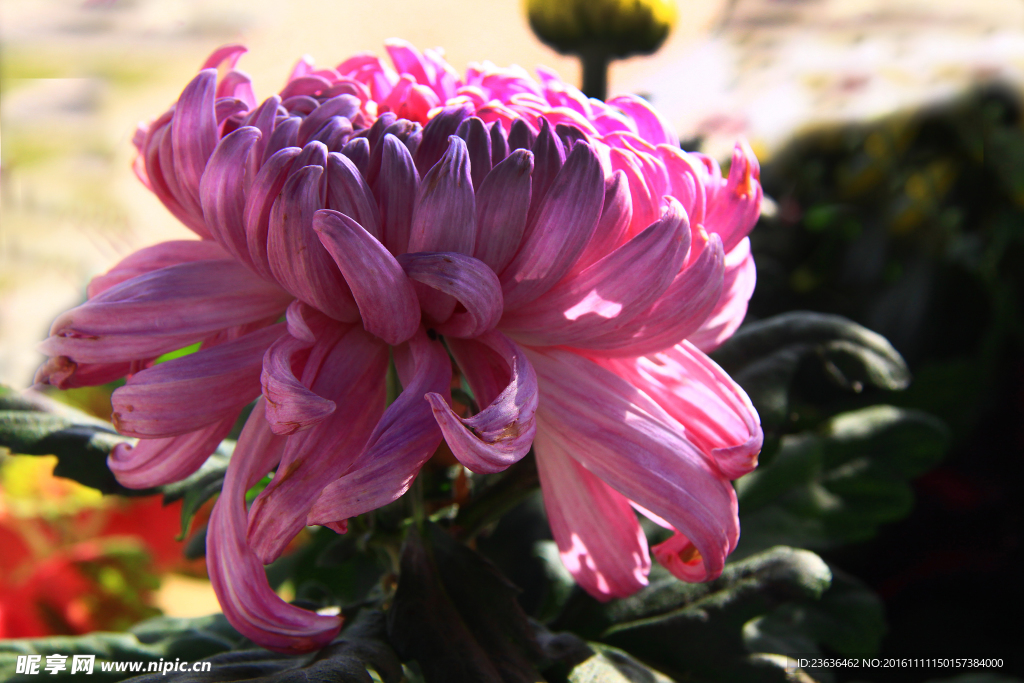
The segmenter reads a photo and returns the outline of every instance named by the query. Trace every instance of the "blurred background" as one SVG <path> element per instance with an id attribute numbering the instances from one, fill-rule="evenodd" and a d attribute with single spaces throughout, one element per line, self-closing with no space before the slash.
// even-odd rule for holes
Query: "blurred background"
<path id="1" fill-rule="evenodd" d="M 608 93 L 641 92 L 676 126 L 686 146 L 724 159 L 738 136 L 747 136 L 762 162 L 766 214 L 752 236 L 759 277 L 750 319 L 801 308 L 843 314 L 888 337 L 909 362 L 916 382 L 891 402 L 927 410 L 950 425 L 953 447 L 942 465 L 916 480 L 914 512 L 875 537 L 823 555 L 865 580 L 884 599 L 889 627 L 882 652 L 902 656 L 963 656 L 973 651 L 1009 657 L 1017 646 L 997 623 L 1021 606 L 1021 481 L 1024 444 L 1024 134 L 1020 94 L 1024 81 L 1024 3 L 1019 0 L 679 0 L 676 24 L 657 54 L 612 62 Z M 474 61 L 553 67 L 568 81 L 580 82 L 578 60 L 557 54 L 533 36 L 520 0 L 360 3 L 343 1 L 119 0 L 0 0 L 0 385 L 27 388 L 41 357 L 34 349 L 56 314 L 82 301 L 87 280 L 143 245 L 191 236 L 131 174 L 135 125 L 165 111 L 214 47 L 240 41 L 251 49 L 239 65 L 253 77 L 258 99 L 277 91 L 300 55 L 331 65 L 358 51 L 382 52 L 385 38 L 402 37 L 421 47 L 441 46 L 457 70 Z M 85 488 L 51 476 L 46 459 L 0 459 L 0 585 L 0 619 L 0 637 L 121 627 L 155 611 L 185 616 L 217 610 L 200 562 L 180 560 L 181 543 L 173 542 L 179 511 L 156 503 L 103 500 Z M 2 620 L 24 596 L 66 570 L 86 579 L 29 626 Z M 110 416 L 104 394 L 84 392 L 69 399 L 101 418 Z"/>

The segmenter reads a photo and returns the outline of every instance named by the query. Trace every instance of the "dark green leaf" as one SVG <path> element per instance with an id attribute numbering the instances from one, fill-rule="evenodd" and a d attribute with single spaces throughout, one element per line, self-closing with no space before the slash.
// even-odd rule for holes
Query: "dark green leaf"
<path id="1" fill-rule="evenodd" d="M 679 680 L 735 682 L 785 681 L 784 659 L 755 656 L 744 644 L 742 635 L 745 624 L 787 603 L 805 604 L 819 599 L 831 582 L 831 573 L 823 561 L 810 551 L 779 547 L 738 563 L 728 564 L 720 579 L 704 584 L 685 584 L 661 571 L 653 571 L 650 585 L 631 597 L 602 605 L 591 600 L 591 609 L 581 609 L 560 619 L 556 627 L 587 633 L 586 637 L 621 649 Z M 601 631 L 593 635 L 595 625 Z"/>
<path id="2" fill-rule="evenodd" d="M 92 681 L 118 681 L 130 676 L 131 672 L 102 672 L 102 664 L 108 662 L 152 662 L 179 658 L 190 661 L 201 659 L 230 649 L 245 641 L 226 621 L 221 614 L 193 619 L 175 619 L 162 617 L 142 622 L 126 633 L 96 633 L 75 637 L 59 636 L 44 638 L 7 640 L 0 642 L 0 679 L 7 681 L 26 681 L 37 680 L 36 676 L 14 674 L 18 655 L 42 655 L 44 664 L 46 655 L 59 654 L 70 656 L 75 655 L 95 655 L 96 659 Z M 78 674 L 71 678 L 70 665 L 58 677 L 47 674 L 47 680 L 77 680 Z"/>
<path id="3" fill-rule="evenodd" d="M 118 483 L 106 464 L 107 457 L 116 444 L 132 441 L 116 433 L 112 425 L 33 392 L 29 392 L 19 395 L 6 389 L 0 396 L 0 446 L 9 450 L 12 454 L 33 455 L 55 455 L 58 459 L 54 475 L 72 479 L 107 494 L 116 493 L 123 495 L 145 495 L 153 492 L 127 489 Z"/>
<path id="4" fill-rule="evenodd" d="M 402 553 L 400 581 L 388 616 L 388 633 L 391 641 L 403 659 L 416 659 L 428 683 L 484 682 L 489 681 L 510 683 L 542 680 L 533 663 L 542 658 L 529 622 L 516 601 L 518 590 L 503 577 L 490 562 L 454 540 L 436 526 L 427 524 L 423 536 L 411 528 Z"/>
<path id="5" fill-rule="evenodd" d="M 744 326 L 713 354 L 714 359 L 748 392 L 766 427 L 778 425 L 787 417 L 790 385 L 802 360 L 808 357 L 817 358 L 827 375 L 840 386 L 857 391 L 868 385 L 890 390 L 903 389 L 909 384 L 910 374 L 901 356 L 885 338 L 841 316 L 809 312 L 791 312 Z"/>
<path id="6" fill-rule="evenodd" d="M 912 507 L 912 492 L 908 481 L 928 470 L 944 455 L 948 442 L 948 431 L 940 421 L 924 413 L 890 406 L 876 406 L 835 416 L 817 432 L 785 436 L 773 461 L 737 481 L 743 532 L 737 558 L 780 543 L 816 549 L 824 549 L 872 537 L 880 525 L 903 517 Z"/>

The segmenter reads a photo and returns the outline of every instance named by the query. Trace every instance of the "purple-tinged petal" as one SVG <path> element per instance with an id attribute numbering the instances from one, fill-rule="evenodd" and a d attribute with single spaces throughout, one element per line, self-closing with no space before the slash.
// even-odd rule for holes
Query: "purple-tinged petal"
<path id="1" fill-rule="evenodd" d="M 601 259 L 625 241 L 633 216 L 632 201 L 625 173 L 617 171 L 605 181 L 605 199 L 600 219 L 593 236 L 583 253 L 570 272 L 577 273 Z"/>
<path id="2" fill-rule="evenodd" d="M 259 321 L 281 313 L 292 298 L 272 284 L 260 280 L 234 260 L 186 262 L 144 274 L 115 286 L 80 306 L 59 316 L 53 324 L 50 337 L 41 344 L 40 349 L 49 356 L 66 356 L 77 362 L 104 363 L 149 358 L 187 346 L 225 328 Z"/>
<path id="3" fill-rule="evenodd" d="M 541 130 L 533 144 L 532 149 L 534 156 L 534 170 L 532 178 L 532 192 L 530 212 L 531 217 L 536 215 L 566 160 L 567 152 L 546 119 L 542 119 Z"/>
<path id="4" fill-rule="evenodd" d="M 266 163 L 276 154 L 280 151 L 292 147 L 297 147 L 298 131 L 302 121 L 301 117 L 293 116 L 277 119 L 274 128 L 267 141 L 263 157 L 263 162 Z"/>
<path id="5" fill-rule="evenodd" d="M 267 563 L 276 559 L 290 540 L 304 527 L 307 514 L 326 484 L 344 474 L 362 452 L 373 429 L 384 411 L 385 391 L 384 381 L 388 360 L 388 346 L 357 326 L 349 328 L 340 341 L 325 339 L 314 346 L 301 381 L 315 393 L 334 401 L 337 406 L 336 411 L 311 429 L 290 436 L 275 476 L 265 490 L 254 501 L 249 513 L 248 538 L 255 554 Z M 322 354 L 323 362 L 313 363 L 313 356 Z"/>
<path id="6" fill-rule="evenodd" d="M 142 438 L 135 445 L 117 444 L 107 459 L 108 466 L 120 483 L 128 488 L 143 489 L 164 485 L 181 480 L 198 470 L 232 430 L 241 411 L 241 407 L 235 406 L 216 421 L 194 431 L 167 438 Z"/>
<path id="7" fill-rule="evenodd" d="M 280 96 L 285 103 L 294 98 L 305 96 L 311 99 L 325 90 L 330 88 L 331 84 L 328 80 L 320 76 L 309 74 L 290 80 L 287 84 L 280 92 Z M 290 110 L 292 109 L 287 104 L 285 106 Z M 312 109 L 308 112 L 303 112 L 307 114 L 311 113 Z"/>
<path id="8" fill-rule="evenodd" d="M 332 117 L 327 123 L 311 136 L 310 141 L 321 141 L 330 152 L 339 152 L 353 133 L 353 128 L 351 122 L 347 119 L 343 117 Z"/>
<path id="9" fill-rule="evenodd" d="M 380 219 L 376 201 L 370 189 L 366 184 L 357 166 L 347 157 L 338 153 L 331 153 L 328 158 L 327 175 L 327 208 L 340 212 L 352 219 L 377 240 L 381 240 Z"/>
<path id="10" fill-rule="evenodd" d="M 613 171 L 625 173 L 631 197 L 631 204 L 633 212 L 633 216 L 630 227 L 631 234 L 637 232 L 656 220 L 659 212 L 660 195 L 655 196 L 644 177 L 642 166 L 636 154 L 612 147 L 610 151 L 610 157 Z"/>
<path id="11" fill-rule="evenodd" d="M 243 125 L 257 128 L 261 134 L 254 147 L 249 159 L 249 166 L 247 170 L 250 178 L 254 177 L 266 158 L 265 154 L 269 140 L 274 130 L 280 104 L 280 98 L 274 96 L 264 101 L 260 106 L 250 112 L 243 121 Z"/>
<path id="12" fill-rule="evenodd" d="M 204 69 L 216 69 L 223 65 L 230 69 L 235 67 L 240 57 L 249 50 L 243 45 L 239 44 L 229 44 L 216 49 L 207 59 L 201 68 Z"/>
<path id="13" fill-rule="evenodd" d="M 422 125 L 404 119 L 400 119 L 385 128 L 382 132 L 381 139 L 386 139 L 388 135 L 394 136 L 398 141 L 402 143 L 413 158 L 416 156 L 420 139 L 422 135 Z M 373 143 L 372 136 L 368 136 L 371 142 L 372 152 L 369 166 L 366 176 L 367 182 L 373 187 L 378 186 L 378 176 L 380 172 L 384 149 L 383 145 Z"/>
<path id="14" fill-rule="evenodd" d="M 763 441 L 763 434 L 758 415 L 745 392 L 713 361 L 687 340 L 671 349 L 645 357 L 630 359 L 612 359 L 601 361 L 602 365 L 644 392 L 685 428 L 687 439 L 711 459 L 727 478 L 734 479 L 754 470 Z"/>
<path id="15" fill-rule="evenodd" d="M 476 337 L 495 327 L 500 319 L 503 307 L 500 284 L 494 272 L 483 262 L 466 255 L 452 252 L 433 253 L 409 253 L 401 255 L 398 260 L 408 277 L 450 297 L 462 304 L 465 310 L 438 321 L 437 331 L 443 335 L 457 337 Z"/>
<path id="16" fill-rule="evenodd" d="M 345 144 L 341 151 L 355 166 L 363 177 L 367 175 L 370 160 L 370 145 L 368 141 L 365 137 L 358 137 L 351 140 Z"/>
<path id="17" fill-rule="evenodd" d="M 199 184 L 207 162 L 218 142 L 217 122 L 215 112 L 215 96 L 217 73 L 214 69 L 204 69 L 185 88 L 178 100 L 171 123 L 171 139 L 173 146 L 173 158 L 175 170 L 191 203 L 198 208 L 199 202 Z"/>
<path id="18" fill-rule="evenodd" d="M 695 332 L 686 336 L 692 343 L 703 351 L 709 353 L 718 347 L 736 331 L 744 320 L 749 302 L 756 284 L 756 269 L 750 249 L 749 238 L 745 238 L 733 250 L 726 254 L 722 292 L 715 307 L 701 327 Z"/>
<path id="19" fill-rule="evenodd" d="M 578 463 L 546 434 L 546 430 L 538 430 L 535 445 L 537 464 L 548 520 L 563 563 L 579 584 L 601 602 L 631 595 L 648 583 L 650 560 L 646 538 L 628 500 Z"/>
<path id="20" fill-rule="evenodd" d="M 62 390 L 81 387 L 102 385 L 122 378 L 129 374 L 135 369 L 131 361 L 125 362 L 103 363 L 97 364 L 77 363 L 64 356 L 57 356 L 52 358 L 48 358 L 36 372 L 33 384 L 47 384 Z"/>
<path id="21" fill-rule="evenodd" d="M 491 331 L 476 339 L 504 359 L 511 370 L 511 378 L 505 390 L 476 415 L 463 419 L 454 414 L 442 394 L 430 393 L 426 395 L 438 423 L 453 454 L 470 470 L 480 473 L 490 473 L 502 471 L 522 458 L 530 450 L 536 430 L 535 414 L 538 402 L 537 379 L 530 362 L 520 347 L 497 331 Z M 458 362 L 474 363 L 472 358 L 460 358 Z"/>
<path id="22" fill-rule="evenodd" d="M 238 631 L 261 646 L 280 652 L 295 653 L 313 651 L 326 645 L 340 632 L 341 618 L 323 616 L 286 603 L 270 588 L 263 566 L 247 543 L 245 498 L 246 492 L 272 470 L 280 457 L 286 440 L 273 434 L 266 425 L 262 400 L 254 409 L 243 430 L 228 468 L 221 494 L 215 505 L 208 526 L 206 559 L 211 581 L 225 616 Z"/>
<path id="23" fill-rule="evenodd" d="M 475 241 L 475 197 L 470 173 L 468 152 L 464 140 L 451 135 L 447 152 L 429 171 L 420 184 L 416 207 L 413 216 L 408 249 L 413 252 L 451 251 L 466 254 L 472 254 Z"/>
<path id="24" fill-rule="evenodd" d="M 539 433 L 621 494 L 661 518 L 692 540 L 701 555 L 707 580 L 720 575 L 727 555 L 735 547 L 739 534 L 738 505 L 732 485 L 687 437 L 682 427 L 645 394 L 621 378 L 590 361 L 565 350 L 550 349 L 543 353 L 530 351 L 528 356 L 536 369 L 542 398 L 537 417 Z"/>
<path id="25" fill-rule="evenodd" d="M 187 262 L 228 259 L 230 255 L 217 243 L 209 240 L 175 240 L 161 243 L 141 249 L 129 255 L 104 274 L 94 277 L 90 282 L 87 289 L 87 296 L 91 299 L 116 285 L 140 275 L 173 265 Z"/>
<path id="26" fill-rule="evenodd" d="M 723 188 L 719 187 L 712 201 L 709 197 L 706 220 L 704 224 L 707 230 L 721 235 L 726 252 L 731 251 L 750 231 L 758 220 L 763 195 L 763 191 L 759 182 L 760 168 L 756 157 L 746 142 L 737 143 L 734 150 L 728 178 Z"/>
<path id="27" fill-rule="evenodd" d="M 247 194 L 244 215 L 247 244 L 254 268 L 259 275 L 265 279 L 273 281 L 274 277 L 270 267 L 267 245 L 271 211 L 301 150 L 295 147 L 287 147 L 274 154 L 262 167 L 253 181 Z"/>
<path id="28" fill-rule="evenodd" d="M 466 119 L 459 125 L 456 135 L 465 141 L 468 149 L 473 187 L 479 190 L 484 179 L 492 168 L 490 135 L 483 122 L 475 116 Z"/>
<path id="29" fill-rule="evenodd" d="M 712 312 L 721 294 L 724 268 L 724 256 L 718 235 L 712 235 L 695 260 L 677 275 L 663 295 L 648 308 L 617 330 L 606 333 L 578 345 L 591 353 L 606 356 L 634 357 L 657 352 L 675 345 L 698 329 Z"/>
<path id="30" fill-rule="evenodd" d="M 266 415 L 272 431 L 279 435 L 288 435 L 308 429 L 320 423 L 336 410 L 336 404 L 332 401 L 322 397 L 308 389 L 296 376 L 295 365 L 303 365 L 310 352 L 311 344 L 288 335 L 277 340 L 267 351 L 264 357 L 261 378 L 262 392 L 266 402 Z"/>
<path id="31" fill-rule="evenodd" d="M 511 152 L 518 149 L 532 150 L 536 139 L 536 134 L 526 122 L 520 118 L 516 118 L 512 124 L 510 130 L 508 137 L 508 145 Z"/>
<path id="32" fill-rule="evenodd" d="M 422 328 L 416 336 L 394 350 L 399 379 L 405 388 L 379 421 L 368 441 L 364 451 L 346 474 L 326 487 L 310 511 L 306 523 L 336 526 L 347 519 L 383 506 L 398 499 L 407 490 L 422 466 L 436 450 L 442 439 L 442 433 L 424 396 L 427 392 L 447 396 L 451 379 L 451 363 L 443 345 L 428 338 Z"/>
<path id="33" fill-rule="evenodd" d="M 416 292 L 401 265 L 377 239 L 350 217 L 334 211 L 320 210 L 314 217 L 313 228 L 349 284 L 365 329 L 390 344 L 397 345 L 411 338 L 419 328 L 420 310 Z"/>
<path id="34" fill-rule="evenodd" d="M 247 125 L 224 137 L 216 147 L 207 165 L 200 184 L 200 196 L 204 216 L 211 234 L 222 246 L 236 258 L 249 266 L 252 262 L 248 248 L 245 228 L 244 213 L 246 201 L 245 194 L 245 171 L 247 158 L 261 135 L 259 129 Z"/>
<path id="35" fill-rule="evenodd" d="M 536 300 L 568 273 L 591 239 L 599 220 L 604 200 L 604 179 L 600 163 L 590 145 L 577 144 L 556 177 L 534 220 L 528 224 L 525 237 L 519 250 L 511 262 L 500 274 L 507 311 L 515 309 Z"/>
<path id="36" fill-rule="evenodd" d="M 502 329 L 523 343 L 542 346 L 557 345 L 580 346 L 592 338 L 618 330 L 643 312 L 666 291 L 685 261 L 689 250 L 690 232 L 685 213 L 677 201 L 669 197 L 669 204 L 661 219 L 611 253 L 573 277 L 564 279 L 531 305 L 505 315 L 501 322 Z"/>
<path id="37" fill-rule="evenodd" d="M 324 102 L 305 118 L 300 126 L 297 136 L 297 146 L 303 146 L 312 139 L 315 134 L 334 117 L 343 117 L 350 120 L 359 110 L 360 106 L 359 100 L 351 95 L 340 95 Z"/>
<path id="38" fill-rule="evenodd" d="M 525 231 L 531 195 L 531 175 L 533 171 L 533 153 L 527 150 L 517 150 L 498 163 L 477 188 L 476 203 L 478 233 L 475 247 L 474 256 L 488 265 L 496 272 L 501 272 L 512 259 L 519 247 Z"/>
<path id="39" fill-rule="evenodd" d="M 446 153 L 450 146 L 449 138 L 456 133 L 463 120 L 470 116 L 471 112 L 468 107 L 461 105 L 452 107 L 446 107 L 433 117 L 423 130 L 423 137 L 415 156 L 417 171 L 421 177 L 425 176 Z"/>
<path id="40" fill-rule="evenodd" d="M 206 425 L 234 414 L 260 394 L 259 375 L 263 357 L 269 346 L 284 333 L 284 324 L 277 324 L 186 356 L 161 363 L 133 375 L 124 386 L 117 389 L 111 396 L 113 412 L 111 420 L 120 433 L 145 438 L 171 437 L 194 431 Z"/>
<path id="41" fill-rule="evenodd" d="M 496 165 L 506 158 L 510 152 L 508 142 L 504 130 L 500 121 L 496 121 L 489 127 L 489 134 L 491 141 L 491 154 L 492 164 Z"/>
<path id="42" fill-rule="evenodd" d="M 383 236 L 382 242 L 393 254 L 398 255 L 408 251 L 408 247 L 414 209 L 418 192 L 419 178 L 412 156 L 407 148 L 394 135 L 386 135 L 380 145 L 382 152 L 380 170 L 375 187 L 380 209 L 380 214 Z"/>
<path id="43" fill-rule="evenodd" d="M 271 210 L 268 233 L 268 256 L 271 270 L 276 280 L 290 293 L 335 319 L 345 322 L 358 320 L 359 313 L 348 286 L 334 262 L 321 243 L 312 225 L 315 212 L 322 208 L 322 178 L 324 169 L 320 166 L 304 166 L 288 178 Z"/>

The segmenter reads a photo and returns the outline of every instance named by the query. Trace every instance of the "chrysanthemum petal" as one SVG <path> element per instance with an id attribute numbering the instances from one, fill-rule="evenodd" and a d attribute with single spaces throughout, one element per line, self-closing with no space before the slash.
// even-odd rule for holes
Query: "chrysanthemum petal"
<path id="1" fill-rule="evenodd" d="M 228 259 L 230 255 L 216 242 L 209 240 L 177 240 L 159 243 L 134 252 L 119 262 L 106 273 L 92 278 L 87 289 L 87 296 L 91 299 L 120 283 L 146 273 L 177 264 L 195 261 L 218 260 Z"/>
<path id="2" fill-rule="evenodd" d="M 437 331 L 442 334 L 455 337 L 476 337 L 495 327 L 501 317 L 502 309 L 502 296 L 499 282 L 494 272 L 478 259 L 458 253 L 409 253 L 401 255 L 398 260 L 408 277 L 452 298 L 462 304 L 464 310 L 456 313 L 437 325 Z"/>
<path id="3" fill-rule="evenodd" d="M 194 431 L 167 438 L 141 438 L 135 445 L 123 444 L 116 445 L 107 460 L 107 464 L 119 482 L 128 488 L 143 489 L 160 486 L 183 479 L 199 469 L 233 428 L 241 411 L 240 406 L 224 412 L 220 419 Z"/>
<path id="4" fill-rule="evenodd" d="M 420 184 L 416 207 L 414 212 L 408 249 L 413 252 L 453 251 L 465 254 L 472 254 L 476 236 L 475 221 L 475 197 L 470 172 L 468 151 L 464 141 L 456 136 L 450 136 L 448 151 L 426 174 Z"/>
<path id="5" fill-rule="evenodd" d="M 604 201 L 604 180 L 600 162 L 589 145 L 577 144 L 556 177 L 537 213 L 536 219 L 527 228 L 525 237 L 519 250 L 511 262 L 500 274 L 506 310 L 512 310 L 530 303 L 546 292 L 569 271 L 591 239 L 598 222 Z"/>
<path id="6" fill-rule="evenodd" d="M 429 339 L 422 328 L 415 337 L 394 349 L 396 367 L 404 390 L 386 411 L 368 440 L 366 448 L 347 473 L 327 486 L 322 492 L 308 515 L 307 524 L 337 524 L 351 517 L 368 512 L 394 501 L 408 489 L 423 463 L 434 453 L 442 439 L 442 433 L 423 394 L 430 392 L 447 397 L 451 376 L 450 360 L 442 344 Z"/>
<path id="7" fill-rule="evenodd" d="M 270 588 L 263 566 L 248 545 L 246 537 L 246 492 L 275 467 L 284 447 L 285 439 L 275 436 L 266 425 L 260 400 L 246 424 L 228 468 L 221 494 L 215 505 L 208 525 L 206 559 L 211 582 L 226 617 L 240 633 L 262 646 L 279 652 L 298 653 L 319 649 L 331 641 L 341 629 L 341 618 L 322 616 L 287 603 Z"/>
<path id="8" fill-rule="evenodd" d="M 218 139 L 215 100 L 217 73 L 214 69 L 204 69 L 187 85 L 178 100 L 171 124 L 170 138 L 172 142 L 174 166 L 183 191 L 184 198 L 194 207 L 199 208 L 199 185 L 208 160 L 216 147 Z"/>
<path id="9" fill-rule="evenodd" d="M 51 329 L 51 336 L 40 345 L 41 351 L 52 356 L 66 356 L 77 362 L 102 363 L 149 358 L 190 345 L 221 329 L 262 320 L 281 313 L 292 298 L 279 288 L 256 277 L 242 265 L 230 260 L 209 260 L 179 264 L 144 274 L 119 284 L 57 318 Z"/>
<path id="10" fill-rule="evenodd" d="M 277 324 L 183 357 L 167 361 L 134 374 L 125 385 L 115 390 L 111 398 L 113 410 L 112 421 L 120 433 L 132 436 L 151 438 L 171 437 L 193 431 L 222 418 L 255 399 L 260 393 L 259 374 L 264 354 L 269 346 L 284 333 L 284 324 Z"/>
<path id="11" fill-rule="evenodd" d="M 419 182 L 419 177 L 411 154 L 406 146 L 394 135 L 386 134 L 380 144 L 382 151 L 379 174 L 374 186 L 380 209 L 380 215 L 383 235 L 382 242 L 393 254 L 398 255 L 407 252 Z"/>
<path id="12" fill-rule="evenodd" d="M 647 584 L 650 562 L 647 540 L 627 499 L 606 484 L 567 454 L 561 446 L 548 437 L 546 428 L 538 429 L 534 445 L 547 517 L 563 563 L 579 584 L 594 597 L 602 601 L 629 596 Z"/>
<path id="13" fill-rule="evenodd" d="M 743 322 L 756 282 L 756 269 L 750 249 L 750 238 L 745 238 L 730 252 L 726 253 L 722 292 L 715 307 L 706 320 L 697 331 L 686 336 L 690 341 L 704 352 L 710 352 L 714 350 L 733 334 Z"/>
<path id="14" fill-rule="evenodd" d="M 249 540 L 255 553 L 265 562 L 276 560 L 290 539 L 304 527 L 308 511 L 325 485 L 347 471 L 362 451 L 375 425 L 384 411 L 385 387 L 384 379 L 388 360 L 387 346 L 357 326 L 351 326 L 337 342 L 329 338 L 315 344 L 301 380 L 311 391 L 337 403 L 336 411 L 312 428 L 290 436 L 274 478 L 253 503 L 249 513 Z"/>
<path id="15" fill-rule="evenodd" d="M 542 399 L 537 415 L 539 431 L 611 487 L 668 522 L 694 542 L 703 559 L 708 579 L 720 575 L 726 555 L 735 547 L 739 532 L 736 495 L 728 479 L 713 466 L 660 406 L 628 382 L 588 360 L 567 351 L 551 349 L 542 353 L 533 351 L 528 354 L 537 372 Z"/>
<path id="16" fill-rule="evenodd" d="M 695 260 L 678 274 L 661 297 L 645 310 L 619 329 L 588 340 L 576 346 L 598 355 L 633 357 L 656 352 L 674 345 L 698 329 L 714 309 L 721 293 L 724 267 L 724 257 L 720 240 L 717 235 L 711 235 Z"/>
<path id="17" fill-rule="evenodd" d="M 719 188 L 708 207 L 705 222 L 706 230 L 720 234 L 726 252 L 731 251 L 753 228 L 759 216 L 763 193 L 759 180 L 760 170 L 758 161 L 747 143 L 743 142 L 737 144 L 734 150 L 728 178 L 724 187 Z"/>
<path id="18" fill-rule="evenodd" d="M 620 328 L 641 313 L 666 291 L 684 262 L 689 250 L 690 232 L 685 213 L 679 203 L 670 198 L 662 218 L 648 228 L 577 275 L 563 280 L 531 305 L 505 315 L 502 320 L 501 327 L 525 343 L 542 346 L 557 345 L 577 346 L 594 337 Z"/>
<path id="19" fill-rule="evenodd" d="M 685 341 L 675 347 L 647 357 L 605 360 L 600 363 L 649 396 L 686 429 L 686 438 L 710 458 L 727 478 L 735 479 L 753 470 L 764 440 L 758 415 L 745 392 L 721 368 L 690 342 Z"/>
<path id="20" fill-rule="evenodd" d="M 337 211 L 351 218 L 377 240 L 381 239 L 380 219 L 376 201 L 355 163 L 342 154 L 333 152 L 328 156 L 327 177 L 327 208 Z"/>
<path id="21" fill-rule="evenodd" d="M 313 217 L 316 211 L 322 208 L 322 166 L 311 165 L 302 167 L 287 179 L 271 211 L 268 234 L 268 255 L 271 269 L 277 281 L 293 295 L 339 321 L 352 322 L 358 319 L 358 310 L 346 283 L 312 227 Z M 302 161 L 297 159 L 296 166 Z"/>
<path id="22" fill-rule="evenodd" d="M 474 472 L 487 473 L 502 471 L 523 457 L 530 449 L 536 429 L 535 415 L 538 403 L 536 374 L 522 349 L 499 332 L 492 331 L 473 341 L 488 347 L 502 358 L 512 371 L 508 386 L 480 412 L 469 418 L 459 418 L 452 410 L 443 396 L 437 393 L 429 393 L 426 397 L 453 453 L 464 465 Z M 477 357 L 465 356 L 459 358 L 460 365 L 481 362 Z"/>
<path id="23" fill-rule="evenodd" d="M 215 148 L 200 182 L 200 198 L 204 216 L 211 234 L 232 255 L 244 263 L 251 264 L 245 229 L 244 213 L 246 201 L 244 191 L 244 185 L 247 157 L 262 135 L 258 128 L 247 126 L 226 135 Z"/>
<path id="24" fill-rule="evenodd" d="M 501 272 L 513 258 L 521 243 L 525 231 L 531 198 L 531 176 L 534 167 L 532 151 L 517 150 L 496 165 L 477 188 L 476 199 L 476 211 L 477 237 L 473 255 L 497 272 Z"/>
<path id="25" fill-rule="evenodd" d="M 397 345 L 411 338 L 418 328 L 420 321 L 420 310 L 416 292 L 401 266 L 379 241 L 352 218 L 332 210 L 320 210 L 314 217 L 313 228 L 348 282 L 359 310 L 364 328 L 390 344 Z"/>

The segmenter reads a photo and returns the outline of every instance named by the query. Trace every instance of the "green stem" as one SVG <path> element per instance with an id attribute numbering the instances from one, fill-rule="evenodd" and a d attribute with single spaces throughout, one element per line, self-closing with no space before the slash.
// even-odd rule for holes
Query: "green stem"
<path id="1" fill-rule="evenodd" d="M 487 526 L 498 519 L 522 501 L 539 486 L 539 477 L 532 449 L 522 460 L 509 468 L 501 479 L 481 492 L 460 509 L 452 524 L 452 532 L 458 539 L 466 541 L 471 539 Z"/>
<path id="2" fill-rule="evenodd" d="M 582 92 L 589 97 L 605 100 L 607 94 L 607 88 L 608 68 L 611 60 L 607 50 L 599 46 L 583 48 L 580 53 L 583 75 Z"/>

